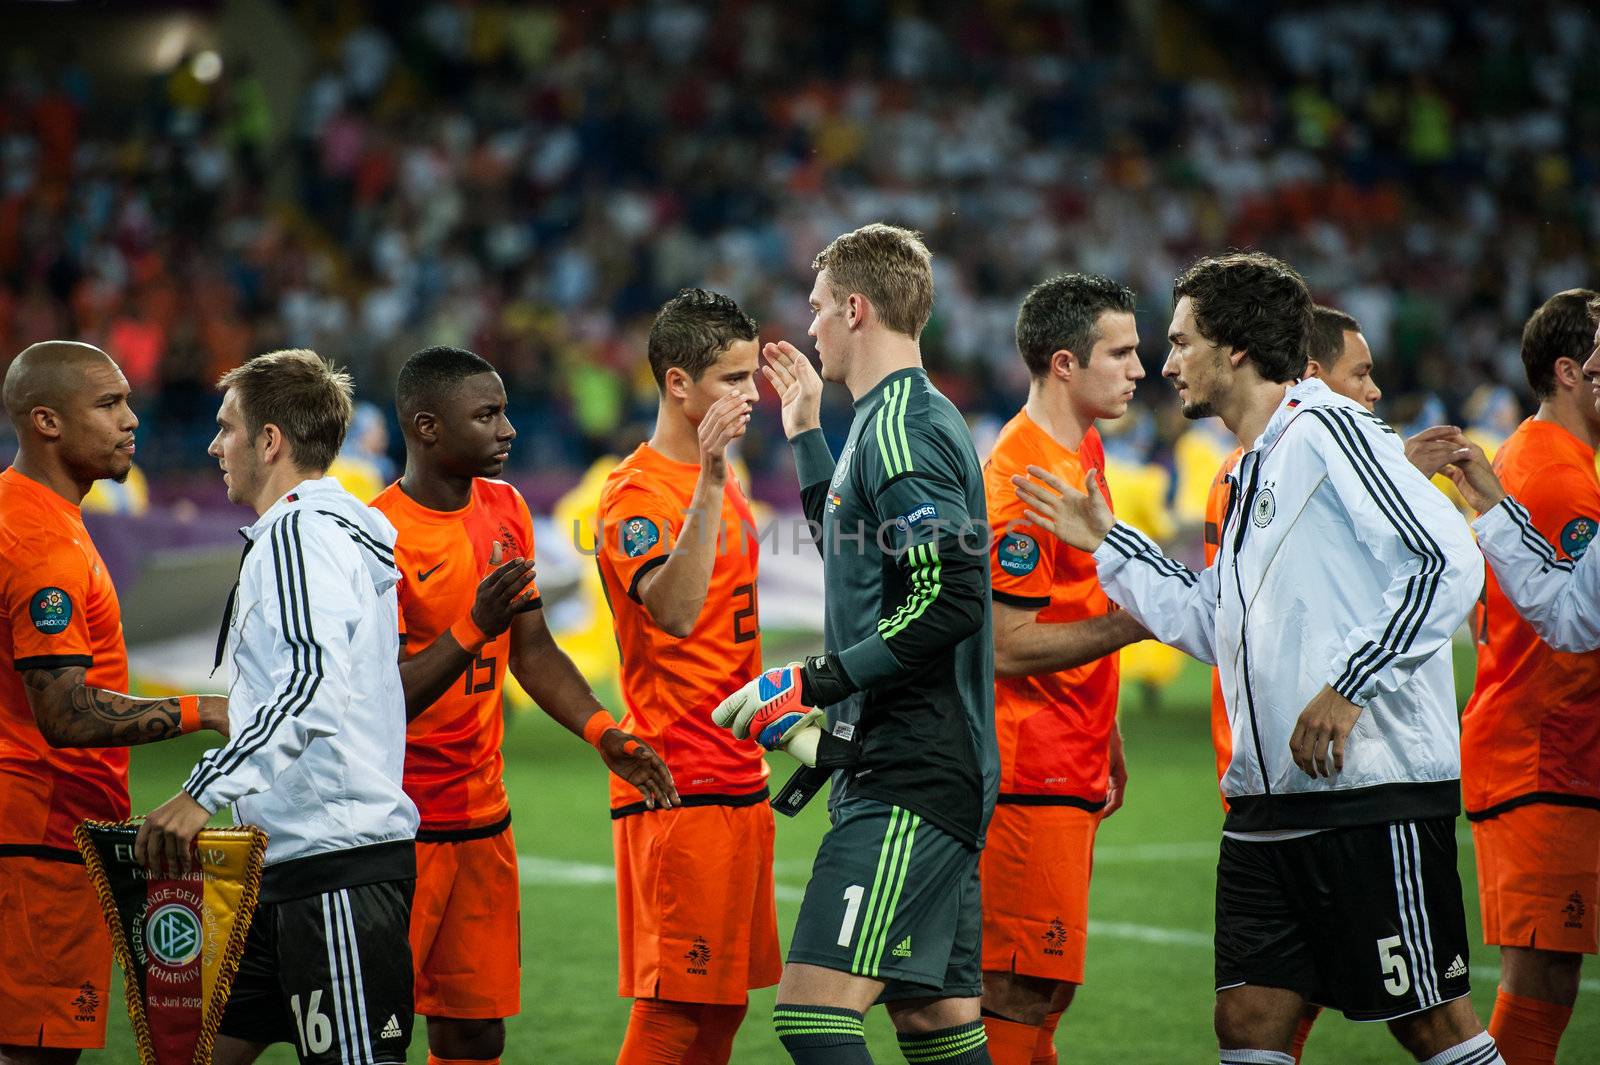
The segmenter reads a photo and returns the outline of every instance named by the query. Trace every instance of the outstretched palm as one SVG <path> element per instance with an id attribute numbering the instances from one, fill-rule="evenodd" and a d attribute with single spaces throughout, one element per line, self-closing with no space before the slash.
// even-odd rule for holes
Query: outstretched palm
<path id="1" fill-rule="evenodd" d="M 763 368 L 763 373 L 781 400 L 781 417 L 786 436 L 791 439 L 811 429 L 820 427 L 820 405 L 823 382 L 806 356 L 788 342 L 780 341 L 764 345 L 763 356 L 767 364 Z"/>
<path id="2" fill-rule="evenodd" d="M 1027 478 L 1016 474 L 1012 479 L 1016 496 L 1025 506 L 1025 520 L 1051 531 L 1062 541 L 1083 551 L 1091 552 L 1097 549 L 1115 522 L 1100 486 L 1098 470 L 1090 470 L 1086 482 L 1087 492 L 1078 491 L 1042 467 L 1029 465 Z"/>

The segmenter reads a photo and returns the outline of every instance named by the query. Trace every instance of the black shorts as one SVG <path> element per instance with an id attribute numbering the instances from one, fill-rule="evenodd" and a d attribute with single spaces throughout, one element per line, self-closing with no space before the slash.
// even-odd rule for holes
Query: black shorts
<path id="1" fill-rule="evenodd" d="M 1468 944 L 1453 819 L 1432 819 L 1328 830 L 1300 838 L 1273 842 L 1222 839 L 1216 890 L 1215 974 L 1218 991 L 1245 984 L 1290 989 L 1355 1021 L 1392 1020 L 1469 994 Z"/>
<path id="2" fill-rule="evenodd" d="M 377 882 L 258 906 L 220 1028 L 221 1034 L 256 1043 L 290 1042 L 306 1065 L 404 1065 L 413 1022 L 413 972 L 408 931 L 414 880 Z"/>
<path id="3" fill-rule="evenodd" d="M 880 1003 L 927 997 L 974 998 L 982 994 L 981 941 L 980 853 L 909 810 L 856 796 L 841 802 L 832 812 L 832 825 L 821 841 L 787 956 L 788 962 L 809 964 L 883 981 Z"/>

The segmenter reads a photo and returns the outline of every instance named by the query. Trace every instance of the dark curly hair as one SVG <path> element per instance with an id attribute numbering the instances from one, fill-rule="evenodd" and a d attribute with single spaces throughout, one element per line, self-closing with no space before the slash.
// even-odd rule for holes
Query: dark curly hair
<path id="1" fill-rule="evenodd" d="M 652 372 L 659 387 L 664 388 L 666 371 L 674 366 L 681 369 L 696 382 L 727 348 L 737 341 L 755 340 L 759 334 L 756 322 L 729 296 L 699 288 L 683 289 L 664 304 L 654 320 L 648 336 L 647 351 Z"/>
<path id="2" fill-rule="evenodd" d="M 1034 287 L 1023 300 L 1016 324 L 1017 348 L 1034 379 L 1043 379 L 1049 372 L 1052 354 L 1063 349 L 1072 352 L 1081 367 L 1088 366 L 1093 345 L 1099 338 L 1098 321 L 1103 312 L 1134 313 L 1135 295 L 1131 289 L 1104 276 L 1079 273 L 1067 273 L 1050 278 Z"/>
<path id="3" fill-rule="evenodd" d="M 1569 289 L 1553 296 L 1537 309 L 1525 324 L 1521 339 L 1521 358 L 1530 387 L 1538 400 L 1548 399 L 1555 391 L 1555 362 L 1564 357 L 1582 364 L 1594 348 L 1595 321 L 1590 315 L 1600 299 L 1600 294 L 1588 289 Z"/>
<path id="4" fill-rule="evenodd" d="M 1263 378 L 1276 382 L 1292 381 L 1304 375 L 1312 322 L 1313 300 L 1303 279 L 1291 266 L 1276 258 L 1260 252 L 1234 252 L 1198 260 L 1174 281 L 1173 300 L 1190 297 L 1198 331 L 1207 341 L 1245 352 Z"/>

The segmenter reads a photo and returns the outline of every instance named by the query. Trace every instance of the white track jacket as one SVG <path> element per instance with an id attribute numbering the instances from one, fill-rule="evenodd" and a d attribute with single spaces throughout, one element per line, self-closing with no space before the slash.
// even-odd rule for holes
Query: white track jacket
<path id="1" fill-rule="evenodd" d="M 1481 550 L 1494 569 L 1501 587 L 1516 610 L 1552 648 L 1560 652 L 1579 653 L 1600 649 L 1600 549 L 1586 550 L 1576 562 L 1560 558 L 1552 545 L 1543 538 L 1520 503 L 1508 496 L 1480 517 L 1473 525 Z"/>
<path id="2" fill-rule="evenodd" d="M 201 758 L 183 789 L 210 812 L 232 803 L 235 823 L 257 825 L 270 834 L 262 896 L 265 902 L 415 875 L 413 841 L 419 821 L 415 806 L 401 789 L 407 719 L 400 679 L 394 529 L 382 514 L 361 504 L 330 477 L 301 482 L 242 533 L 247 541 L 225 644 L 233 675 L 229 695 L 230 740 Z"/>
<path id="3" fill-rule="evenodd" d="M 1234 490 L 1214 565 L 1197 574 L 1168 558 L 1146 537 L 1119 522 L 1094 555 L 1107 593 L 1161 640 L 1218 667 L 1232 732 L 1232 758 L 1221 784 L 1230 806 L 1225 829 L 1242 832 L 1324 828 L 1456 815 L 1459 809 L 1459 732 L 1449 640 L 1481 593 L 1484 569 L 1465 522 L 1446 499 L 1406 460 L 1400 438 L 1379 419 L 1314 378 L 1292 386 L 1262 435 L 1233 471 Z M 1302 710 L 1326 684 L 1364 709 L 1346 743 L 1343 771 L 1332 778 L 1310 778 L 1292 762 L 1288 742 Z"/>

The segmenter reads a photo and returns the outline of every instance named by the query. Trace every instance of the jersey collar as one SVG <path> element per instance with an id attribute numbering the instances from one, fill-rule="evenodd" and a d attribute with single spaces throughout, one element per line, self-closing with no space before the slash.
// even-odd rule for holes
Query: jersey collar
<path id="1" fill-rule="evenodd" d="M 884 393 L 891 384 L 901 379 L 911 377 L 919 377 L 926 378 L 926 370 L 921 367 L 909 367 L 891 373 L 885 377 L 867 393 L 854 403 L 854 408 L 859 412 L 880 401 Z"/>
<path id="2" fill-rule="evenodd" d="M 240 533 L 253 543 L 283 514 L 309 500 L 314 500 L 344 493 L 344 489 L 335 478 L 325 476 L 303 480 L 283 495 L 251 525 L 240 528 Z"/>

